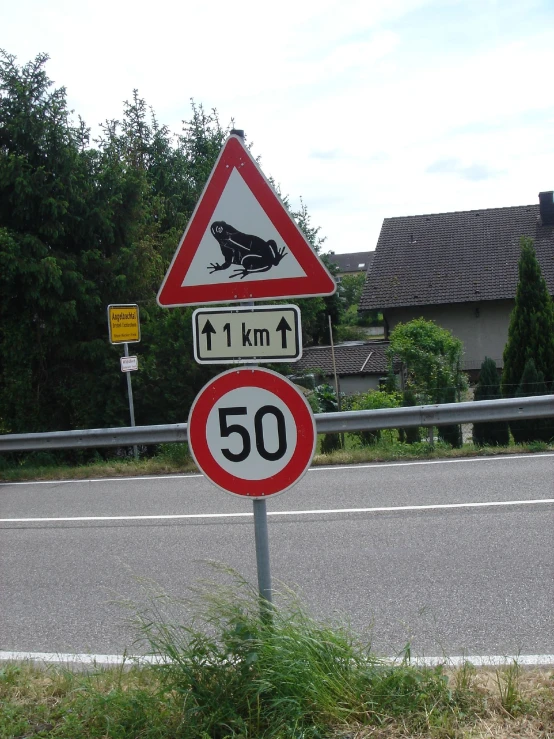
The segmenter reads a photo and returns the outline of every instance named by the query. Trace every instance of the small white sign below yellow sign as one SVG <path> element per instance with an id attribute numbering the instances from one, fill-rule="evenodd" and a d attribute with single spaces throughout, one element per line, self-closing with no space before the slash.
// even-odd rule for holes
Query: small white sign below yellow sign
<path id="1" fill-rule="evenodd" d="M 125 356 L 120 358 L 121 372 L 127 372 L 134 371 L 138 370 L 138 356 Z"/>
<path id="2" fill-rule="evenodd" d="M 300 309 L 294 305 L 279 305 L 232 308 L 203 308 L 195 310 L 193 314 L 194 357 L 199 364 L 226 364 L 264 362 L 295 362 L 302 356 Z"/>
<path id="3" fill-rule="evenodd" d="M 112 305 L 108 305 L 108 321 L 110 342 L 113 344 L 130 343 L 140 342 L 140 333 L 139 310 L 138 305 L 134 304 Z"/>

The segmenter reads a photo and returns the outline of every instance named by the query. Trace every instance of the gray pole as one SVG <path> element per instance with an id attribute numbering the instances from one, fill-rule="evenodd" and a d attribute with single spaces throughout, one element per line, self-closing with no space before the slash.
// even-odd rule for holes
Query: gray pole
<path id="1" fill-rule="evenodd" d="M 337 406 L 338 412 L 341 412 L 340 388 L 337 374 L 335 356 L 333 335 L 331 317 L 332 316 L 328 315 L 328 321 L 329 329 L 333 368 L 336 392 L 337 400 Z M 340 433 L 340 439 L 341 445 L 344 450 L 345 447 L 345 438 L 343 433 Z"/>
<path id="2" fill-rule="evenodd" d="M 131 372 L 126 372 L 127 378 L 127 384 L 129 404 L 130 413 L 131 427 L 135 427 L 134 407 L 132 389 L 131 376 Z M 128 344 L 126 341 L 124 344 L 124 352 L 125 358 L 129 356 Z M 138 447 L 135 445 L 133 445 L 133 450 L 135 459 L 138 459 Z"/>
<path id="3" fill-rule="evenodd" d="M 272 603 L 272 589 L 270 565 L 269 544 L 266 502 L 265 498 L 255 498 L 253 502 L 256 555 L 258 583 L 259 594 L 261 598 L 269 603 Z"/>
<path id="4" fill-rule="evenodd" d="M 253 501 L 254 525 L 257 572 L 259 594 L 262 600 L 268 603 L 272 603 L 272 592 L 267 515 L 266 501 L 265 498 L 255 498 Z M 240 129 L 232 129 L 230 133 L 240 137 L 244 141 L 244 130 Z M 253 301 L 241 301 L 241 305 L 249 306 L 253 305 Z M 262 607 L 262 617 L 265 613 L 266 609 Z M 247 365 L 255 368 L 256 365 Z"/>

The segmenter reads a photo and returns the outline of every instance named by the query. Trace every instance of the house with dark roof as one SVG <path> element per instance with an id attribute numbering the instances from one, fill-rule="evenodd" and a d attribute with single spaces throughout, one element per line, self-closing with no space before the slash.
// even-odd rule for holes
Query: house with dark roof
<path id="1" fill-rule="evenodd" d="M 334 369 L 335 365 L 339 384 L 339 391 L 347 395 L 378 389 L 380 382 L 387 374 L 387 362 L 386 351 L 390 342 L 382 341 L 353 341 L 334 345 L 334 362 L 332 346 L 319 346 L 304 348 L 302 357 L 294 366 L 295 373 L 314 374 L 318 383 L 325 382 L 334 386 Z"/>
<path id="2" fill-rule="evenodd" d="M 500 368 L 503 364 L 502 357 L 507 338 L 510 315 L 514 305 L 517 283 L 521 236 L 532 237 L 536 252 L 550 294 L 554 296 L 554 192 L 540 192 L 538 204 L 532 205 L 390 218 L 384 219 L 371 270 L 367 273 L 359 311 L 379 309 L 383 312 L 386 338 L 398 323 L 422 317 L 452 331 L 464 344 L 464 370 L 477 370 L 486 356 L 492 357 Z"/>
<path id="3" fill-rule="evenodd" d="M 338 267 L 337 282 L 346 275 L 365 274 L 371 267 L 374 255 L 374 251 L 367 251 L 363 252 L 359 252 L 343 254 L 336 254 L 332 252 L 328 254 L 329 260 Z"/>

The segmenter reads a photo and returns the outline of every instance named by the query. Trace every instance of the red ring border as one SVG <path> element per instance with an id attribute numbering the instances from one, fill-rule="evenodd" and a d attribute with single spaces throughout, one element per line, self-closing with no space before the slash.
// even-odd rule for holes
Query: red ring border
<path id="1" fill-rule="evenodd" d="M 229 370 L 217 376 L 203 387 L 195 399 L 190 410 L 187 427 L 189 446 L 195 462 L 206 477 L 215 485 L 225 491 L 244 497 L 265 497 L 285 491 L 297 482 L 306 472 L 312 460 L 315 449 L 316 439 L 315 423 L 310 407 L 302 394 L 291 382 L 272 370 L 261 368 L 241 368 Z M 206 433 L 208 416 L 216 402 L 229 391 L 245 387 L 255 387 L 272 392 L 284 401 L 294 417 L 297 429 L 297 446 L 290 460 L 282 470 L 273 476 L 259 480 L 246 480 L 229 473 L 221 467 L 212 454 L 207 443 Z"/>

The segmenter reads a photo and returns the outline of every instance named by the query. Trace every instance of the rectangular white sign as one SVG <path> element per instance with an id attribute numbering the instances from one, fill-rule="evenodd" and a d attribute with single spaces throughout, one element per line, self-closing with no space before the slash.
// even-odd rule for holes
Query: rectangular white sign
<path id="1" fill-rule="evenodd" d="M 122 372 L 126 372 L 138 370 L 138 356 L 124 356 L 120 358 L 121 370 Z"/>
<path id="2" fill-rule="evenodd" d="M 278 306 L 259 306 L 232 308 L 201 308 L 194 311 L 193 318 L 194 353 L 196 361 L 201 364 L 228 364 L 262 362 L 270 363 L 298 361 L 302 355 L 302 345 L 300 311 L 296 305 L 280 305 Z"/>

